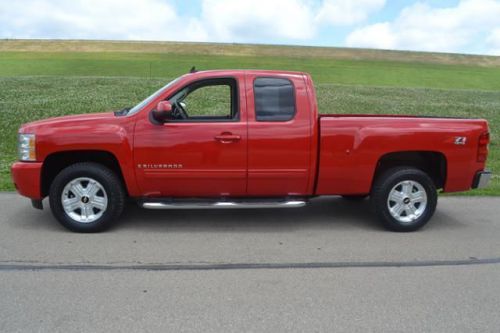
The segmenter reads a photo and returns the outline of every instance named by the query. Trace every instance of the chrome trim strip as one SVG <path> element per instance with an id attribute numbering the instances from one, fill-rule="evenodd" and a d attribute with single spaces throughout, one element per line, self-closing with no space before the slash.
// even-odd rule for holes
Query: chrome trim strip
<path id="1" fill-rule="evenodd" d="M 252 209 L 275 208 L 298 208 L 306 205 L 308 201 L 300 200 L 290 200 L 288 201 L 260 201 L 253 202 L 249 201 L 245 202 L 245 201 L 238 202 L 230 201 L 208 202 L 201 201 L 197 202 L 144 202 L 141 204 L 143 208 L 150 209 Z"/>

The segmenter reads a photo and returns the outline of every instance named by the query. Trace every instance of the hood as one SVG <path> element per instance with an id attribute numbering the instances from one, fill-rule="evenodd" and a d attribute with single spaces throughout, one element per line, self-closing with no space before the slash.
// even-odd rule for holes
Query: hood
<path id="1" fill-rule="evenodd" d="M 56 117 L 40 120 L 28 123 L 21 126 L 19 133 L 34 133 L 42 129 L 47 128 L 55 128 L 60 127 L 90 125 L 94 123 L 97 125 L 98 124 L 115 122 L 117 118 L 113 112 L 107 112 L 105 113 L 93 113 L 87 114 L 75 115 Z"/>

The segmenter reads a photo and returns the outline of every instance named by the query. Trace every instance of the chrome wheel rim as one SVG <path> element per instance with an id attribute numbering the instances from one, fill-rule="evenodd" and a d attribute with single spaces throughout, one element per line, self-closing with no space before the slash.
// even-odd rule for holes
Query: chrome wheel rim
<path id="1" fill-rule="evenodd" d="M 401 223 L 411 223 L 418 219 L 425 212 L 427 205 L 427 194 L 423 186 L 418 182 L 410 180 L 406 180 L 396 184 L 389 193 L 387 201 L 387 206 L 391 216 Z"/>
<path id="2" fill-rule="evenodd" d="M 107 194 L 103 186 L 99 182 L 94 179 L 86 177 L 81 177 L 71 180 L 64 188 L 61 197 L 62 206 L 66 214 L 72 219 L 80 223 L 91 223 L 99 219 L 103 215 L 107 208 L 108 204 Z"/>

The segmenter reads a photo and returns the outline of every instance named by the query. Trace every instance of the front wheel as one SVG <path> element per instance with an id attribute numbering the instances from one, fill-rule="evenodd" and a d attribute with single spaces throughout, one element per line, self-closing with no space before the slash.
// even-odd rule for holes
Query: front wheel
<path id="1" fill-rule="evenodd" d="M 388 170 L 380 177 L 376 181 L 373 187 L 371 197 L 374 209 L 379 219 L 385 227 L 391 230 L 404 232 L 417 230 L 425 225 L 433 215 L 435 211 L 437 203 L 437 192 L 434 183 L 426 173 L 418 169 L 407 167 L 401 167 Z"/>
<path id="2" fill-rule="evenodd" d="M 108 228 L 115 219 L 117 219 L 123 210 L 125 201 L 125 195 L 121 181 L 111 170 L 97 163 L 79 163 L 70 166 L 61 171 L 56 177 L 53 182 L 50 189 L 50 206 L 53 214 L 60 223 L 69 230 L 77 232 L 98 232 Z"/>

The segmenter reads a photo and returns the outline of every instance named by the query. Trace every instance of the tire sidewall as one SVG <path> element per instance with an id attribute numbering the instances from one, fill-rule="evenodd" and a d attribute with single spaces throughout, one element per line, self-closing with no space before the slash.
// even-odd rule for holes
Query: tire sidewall
<path id="1" fill-rule="evenodd" d="M 374 205 L 377 213 L 386 227 L 395 231 L 413 231 L 419 229 L 427 223 L 434 214 L 437 203 L 437 191 L 431 179 L 427 174 L 420 170 L 412 168 L 402 169 L 393 171 L 393 173 L 389 171 L 383 179 L 375 195 Z M 414 221 L 410 223 L 404 223 L 399 221 L 392 216 L 387 205 L 387 201 L 389 194 L 393 188 L 395 186 L 399 183 L 408 180 L 417 182 L 423 187 L 426 192 L 427 198 L 427 204 L 424 213 Z"/>
<path id="2" fill-rule="evenodd" d="M 63 226 L 73 231 L 80 232 L 96 232 L 104 230 L 108 228 L 110 223 L 115 217 L 117 210 L 120 210 L 119 203 L 117 200 L 120 196 L 112 179 L 110 179 L 111 171 L 99 165 L 88 163 L 89 164 L 71 166 L 63 170 L 55 179 L 52 184 L 50 191 L 50 206 L 54 215 Z M 88 223 L 84 223 L 73 220 L 65 211 L 62 204 L 61 197 L 64 189 L 67 184 L 73 180 L 82 177 L 86 177 L 91 178 L 97 181 L 103 186 L 107 196 L 108 204 L 106 209 L 102 216 L 95 221 Z"/>

